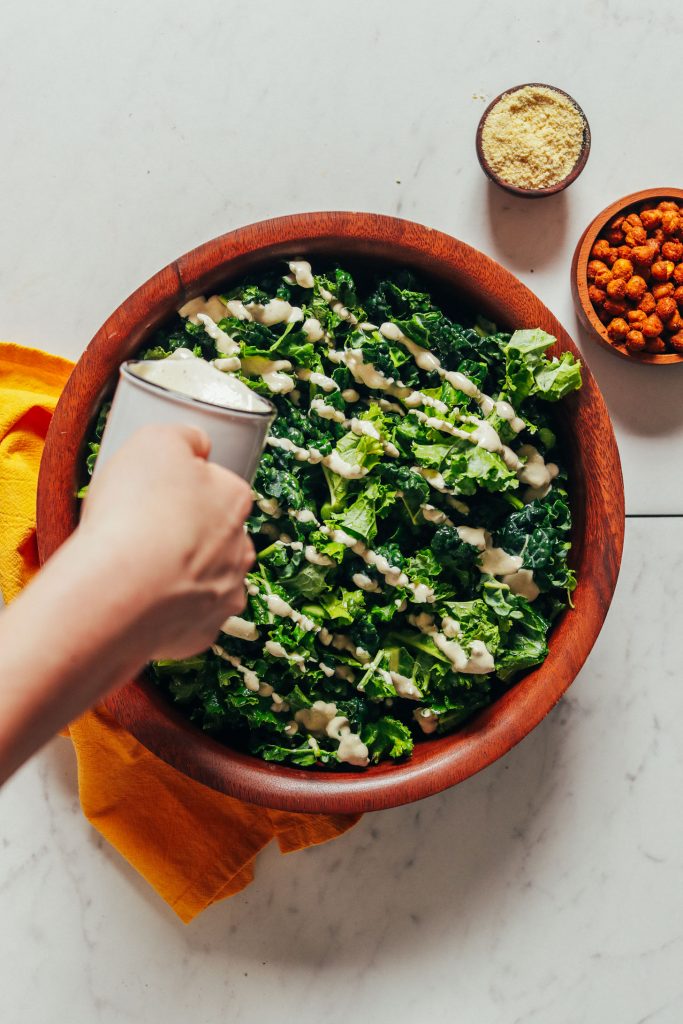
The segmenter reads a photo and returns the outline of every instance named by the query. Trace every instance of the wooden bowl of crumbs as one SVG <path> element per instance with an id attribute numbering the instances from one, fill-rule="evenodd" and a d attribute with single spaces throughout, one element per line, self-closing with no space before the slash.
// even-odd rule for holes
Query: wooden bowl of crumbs
<path id="1" fill-rule="evenodd" d="M 508 752 L 550 712 L 579 672 L 599 633 L 616 585 L 623 543 L 623 486 L 618 453 L 607 408 L 589 368 L 584 366 L 582 388 L 558 404 L 556 423 L 569 473 L 568 490 L 572 508 L 571 563 L 578 580 L 572 603 L 554 622 L 544 663 L 528 671 L 494 703 L 475 713 L 460 730 L 419 742 L 410 758 L 398 764 L 384 760 L 363 770 L 308 770 L 267 762 L 217 740 L 181 715 L 145 674 L 107 697 L 105 704 L 116 720 L 150 750 L 182 773 L 218 791 L 263 806 L 292 811 L 347 814 L 388 808 L 430 796 L 471 776 Z M 437 230 L 398 218 L 355 212 L 319 212 L 267 220 L 219 236 L 169 264 L 129 296 L 96 333 L 67 382 L 50 425 L 41 466 L 37 506 L 37 539 L 42 563 L 66 540 L 78 524 L 78 481 L 90 428 L 103 397 L 117 380 L 118 367 L 189 301 L 227 287 L 279 260 L 338 260 L 359 276 L 407 268 L 416 274 L 455 317 L 477 311 L 506 330 L 537 327 L 555 336 L 552 355 L 579 354 L 571 338 L 538 297 L 508 271 L 485 254 Z"/>
<path id="2" fill-rule="evenodd" d="M 507 90 L 491 102 L 480 119 L 476 135 L 476 150 L 480 165 L 490 180 L 509 193 L 529 198 L 540 198 L 558 193 L 575 181 L 587 162 L 591 143 L 590 129 L 585 114 L 573 97 L 556 87 L 540 83 L 526 83 Z"/>
<path id="3" fill-rule="evenodd" d="M 683 362 L 683 188 L 653 188 L 635 192 L 613 202 L 592 220 L 579 239 L 571 265 L 571 287 L 577 315 L 591 339 L 620 357 L 648 365 L 668 365 Z"/>

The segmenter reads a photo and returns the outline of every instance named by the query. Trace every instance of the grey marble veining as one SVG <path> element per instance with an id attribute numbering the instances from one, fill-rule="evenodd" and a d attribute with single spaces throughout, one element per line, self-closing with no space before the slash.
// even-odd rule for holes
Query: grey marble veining
<path id="1" fill-rule="evenodd" d="M 225 230 L 263 217 L 306 209 L 362 209 L 404 216 L 441 228 L 489 252 L 533 288 L 575 335 L 607 398 L 620 443 L 630 513 L 682 513 L 683 373 L 634 367 L 600 351 L 578 332 L 569 294 L 569 258 L 586 222 L 612 199 L 644 186 L 680 184 L 683 138 L 634 68 L 663 68 L 675 97 L 683 14 L 676 0 L 648 6 L 629 0 L 550 5 L 540 0 L 482 5 L 397 0 L 291 3 L 199 0 L 191 6 L 73 1 L 61 6 L 5 0 L 2 25 L 10 42 L 0 66 L 3 130 L 0 188 L 5 200 L 0 267 L 1 335 L 75 357 L 112 308 L 144 278 L 185 250 Z M 185 929 L 139 877 L 91 830 L 79 812 L 70 746 L 57 739 L 0 792 L 0 1016 L 4 1024 L 181 1024 L 346 1021 L 352 1016 L 385 1024 L 427 1020 L 463 1024 L 678 1024 L 683 1018 L 683 870 L 681 812 L 683 713 L 680 625 L 683 519 L 630 519 L 623 571 L 615 603 L 592 656 L 565 700 L 516 750 L 476 778 L 418 805 L 372 815 L 332 845 L 283 858 L 270 848 L 259 858 L 256 882 Z M 548 81 L 568 90 L 585 107 L 594 134 L 588 168 L 568 193 L 531 205 L 497 191 L 486 182 L 474 158 L 474 130 L 488 99 L 522 81 Z"/>

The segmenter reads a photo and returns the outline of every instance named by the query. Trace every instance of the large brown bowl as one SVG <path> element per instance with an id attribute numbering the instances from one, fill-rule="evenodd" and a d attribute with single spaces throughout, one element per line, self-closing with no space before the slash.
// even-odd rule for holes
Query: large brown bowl
<path id="1" fill-rule="evenodd" d="M 548 659 L 456 733 L 417 744 L 412 758 L 403 764 L 385 763 L 362 772 L 307 771 L 268 764 L 218 743 L 184 720 L 145 679 L 133 681 L 106 700 L 108 709 L 140 742 L 181 772 L 217 790 L 260 805 L 296 811 L 348 813 L 388 808 L 432 795 L 471 776 L 505 754 L 544 718 L 574 679 L 597 638 L 616 585 L 623 544 L 624 499 L 619 457 L 608 413 L 592 374 L 584 367 L 584 387 L 557 406 L 558 429 L 566 449 L 574 523 L 572 561 L 578 576 L 573 609 L 563 613 L 552 631 Z M 454 314 L 466 308 L 480 312 L 506 329 L 540 327 L 557 337 L 556 353 L 578 351 L 561 325 L 533 293 L 492 259 L 450 236 L 411 222 L 370 214 L 337 212 L 296 215 L 253 224 L 208 242 L 163 269 L 129 297 L 97 332 L 69 379 L 52 420 L 42 461 L 38 491 L 38 543 L 42 562 L 72 533 L 78 521 L 76 490 L 86 433 L 100 402 L 116 380 L 118 368 L 175 309 L 195 295 L 207 293 L 287 257 L 334 258 L 360 273 L 408 266 L 426 280 L 442 304 Z"/>

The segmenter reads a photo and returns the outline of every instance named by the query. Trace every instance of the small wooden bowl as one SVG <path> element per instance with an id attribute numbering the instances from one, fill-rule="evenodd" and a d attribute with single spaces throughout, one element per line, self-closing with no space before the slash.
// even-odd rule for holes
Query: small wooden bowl
<path id="1" fill-rule="evenodd" d="M 599 320 L 588 294 L 587 266 L 593 245 L 604 228 L 614 217 L 629 212 L 643 202 L 656 200 L 657 202 L 669 199 L 683 202 L 683 190 L 678 188 L 655 188 L 636 192 L 621 198 L 608 206 L 597 215 L 584 231 L 579 240 L 574 253 L 571 266 L 571 287 L 576 312 L 589 337 L 613 353 L 630 361 L 650 365 L 667 365 L 683 362 L 683 353 L 630 353 L 624 345 L 615 345 L 609 338 L 606 327 Z"/>
<path id="2" fill-rule="evenodd" d="M 564 190 L 577 178 L 585 166 L 590 152 L 591 140 L 590 128 L 585 113 L 572 96 L 557 87 L 541 83 L 525 83 L 506 90 L 495 98 L 485 110 L 479 122 L 476 135 L 476 152 L 481 167 L 490 180 L 509 193 L 527 198 L 540 198 L 552 195 Z M 530 86 L 546 88 L 565 96 L 577 110 L 583 119 L 584 128 L 582 146 L 577 161 L 568 175 L 556 184 L 545 188 L 527 189 L 513 185 L 495 172 L 486 158 L 483 151 L 482 137 L 484 125 L 489 114 L 503 97 Z"/>
<path id="3" fill-rule="evenodd" d="M 613 595 L 621 559 L 624 525 L 624 493 L 618 453 L 606 406 L 590 371 L 584 367 L 584 387 L 558 405 L 556 419 L 569 471 L 573 524 L 571 561 L 578 577 L 573 609 L 561 613 L 550 634 L 548 659 L 455 733 L 416 744 L 414 755 L 402 764 L 383 763 L 362 772 L 307 771 L 270 764 L 216 742 L 180 715 L 144 677 L 134 681 L 106 698 L 106 706 L 120 724 L 157 755 L 188 776 L 219 791 L 259 805 L 303 812 L 353 813 L 391 807 L 429 796 L 471 776 L 505 754 L 543 719 L 573 681 L 596 640 Z M 579 353 L 566 332 L 542 302 L 513 275 L 484 254 L 447 235 L 412 222 L 364 213 L 326 212 L 292 216 L 257 223 L 216 238 L 173 262 L 134 292 L 100 328 L 76 366 L 62 394 L 49 430 L 39 478 L 37 510 L 39 554 L 44 562 L 78 525 L 77 487 L 86 436 L 101 401 L 116 380 L 119 364 L 131 355 L 170 314 L 189 299 L 226 286 L 286 258 L 336 259 L 360 275 L 406 267 L 418 273 L 453 317 L 475 309 L 505 329 L 541 327 L 558 338 L 554 351 Z"/>

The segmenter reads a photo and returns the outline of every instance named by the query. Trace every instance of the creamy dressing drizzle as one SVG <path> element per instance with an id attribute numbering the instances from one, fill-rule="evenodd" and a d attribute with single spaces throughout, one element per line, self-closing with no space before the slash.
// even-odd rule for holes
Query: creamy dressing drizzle
<path id="1" fill-rule="evenodd" d="M 493 547 L 491 535 L 482 527 L 457 526 L 457 531 L 461 540 L 477 548 L 481 552 L 478 567 L 481 573 L 502 577 L 502 581 L 515 593 L 519 594 L 531 602 L 539 595 L 540 591 L 533 578 L 533 571 L 522 568 L 523 560 L 521 556 L 510 554 L 501 548 Z"/>
<path id="2" fill-rule="evenodd" d="M 453 620 L 447 617 L 446 626 L 449 635 L 442 629 L 438 631 L 432 616 L 423 613 L 419 615 L 409 615 L 407 620 L 420 631 L 430 636 L 437 649 L 446 656 L 453 666 L 455 670 L 464 674 L 486 674 L 493 671 L 495 667 L 493 657 L 482 641 L 478 640 L 473 641 L 468 654 L 458 642 L 451 638 L 458 633 L 458 624 Z"/>

